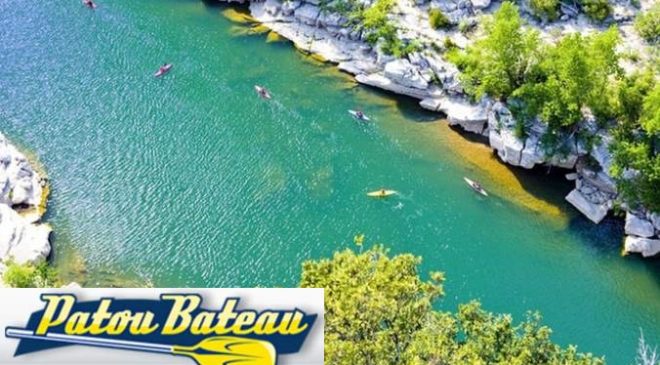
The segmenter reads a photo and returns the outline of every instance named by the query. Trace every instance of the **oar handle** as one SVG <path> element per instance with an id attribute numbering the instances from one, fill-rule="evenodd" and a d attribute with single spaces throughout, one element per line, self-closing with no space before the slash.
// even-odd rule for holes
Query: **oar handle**
<path id="1" fill-rule="evenodd" d="M 85 336 L 70 335 L 54 333 L 48 333 L 45 335 L 38 335 L 29 330 L 19 328 L 7 327 L 5 330 L 5 336 L 9 338 L 38 340 L 41 341 L 47 341 L 86 346 L 107 348 L 147 352 L 158 353 L 167 353 L 172 354 L 173 350 L 172 346 L 161 344 L 154 344 L 143 342 L 119 340 L 110 339 Z"/>

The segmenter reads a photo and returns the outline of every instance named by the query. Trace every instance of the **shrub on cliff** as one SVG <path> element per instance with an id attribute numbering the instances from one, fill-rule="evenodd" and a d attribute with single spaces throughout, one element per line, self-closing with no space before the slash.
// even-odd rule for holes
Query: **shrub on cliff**
<path id="1" fill-rule="evenodd" d="M 657 2 L 646 12 L 639 13 L 635 20 L 635 28 L 640 35 L 647 41 L 654 44 L 660 42 L 660 2 Z"/>
<path id="2" fill-rule="evenodd" d="M 467 93 L 477 98 L 487 94 L 494 98 L 506 99 L 518 88 L 525 83 L 538 59 L 539 43 L 538 32 L 522 29 L 522 22 L 516 5 L 505 1 L 492 18 L 485 19 L 484 24 L 486 36 L 478 40 L 464 52 L 456 51 L 449 54 L 449 59 L 457 65 L 462 72 L 461 80 Z"/>
<path id="3" fill-rule="evenodd" d="M 551 21 L 557 19 L 558 15 L 559 0 L 530 0 L 530 6 L 534 14 L 537 18 L 550 20 Z"/>
<path id="4" fill-rule="evenodd" d="M 526 320 L 516 325 L 510 316 L 486 312 L 476 300 L 459 306 L 457 314 L 433 310 L 434 301 L 443 295 L 443 274 L 431 273 L 429 281 L 420 279 L 418 269 L 421 259 L 407 253 L 391 257 L 384 248 L 377 246 L 362 253 L 346 250 L 335 253 L 332 258 L 306 262 L 303 266 L 301 287 L 325 288 L 325 362 L 332 365 L 341 364 L 351 365 L 374 364 L 388 365 L 459 364 L 542 364 L 587 365 L 603 364 L 603 360 L 588 354 L 578 354 L 575 347 L 561 348 L 550 340 L 551 329 L 541 324 L 539 314 L 529 314 Z"/>
<path id="5" fill-rule="evenodd" d="M 581 0 L 582 10 L 592 19 L 601 22 L 605 20 L 609 16 L 611 12 L 611 7 L 608 0 Z"/>
<path id="6" fill-rule="evenodd" d="M 3 280 L 8 286 L 16 288 L 40 288 L 51 287 L 57 284 L 58 280 L 55 271 L 44 262 L 37 265 L 28 264 L 22 265 L 9 261 L 2 278 Z"/>
<path id="7" fill-rule="evenodd" d="M 430 25 L 433 29 L 448 28 L 452 25 L 449 20 L 445 14 L 441 10 L 436 8 L 429 9 L 429 21 Z"/>
<path id="8" fill-rule="evenodd" d="M 613 133 L 615 138 L 614 142 L 610 147 L 613 154 L 612 174 L 617 181 L 620 192 L 628 203 L 634 207 L 641 205 L 654 212 L 660 212 L 660 156 L 658 152 L 660 148 L 660 84 L 656 81 L 652 70 L 645 73 L 633 75 L 624 82 L 619 88 L 619 108 L 621 116 Z"/>

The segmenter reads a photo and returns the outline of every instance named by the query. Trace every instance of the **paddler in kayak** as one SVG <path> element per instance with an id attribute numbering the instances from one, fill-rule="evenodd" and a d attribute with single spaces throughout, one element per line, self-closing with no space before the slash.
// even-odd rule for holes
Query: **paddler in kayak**
<path id="1" fill-rule="evenodd" d="M 264 87 L 257 85 L 255 85 L 255 89 L 258 95 L 263 99 L 271 99 L 271 96 L 268 90 Z"/>
<path id="2" fill-rule="evenodd" d="M 154 75 L 155 77 L 159 77 L 169 72 L 172 67 L 172 64 L 164 63 L 158 70 Z"/>
<path id="3" fill-rule="evenodd" d="M 83 0 L 83 4 L 86 6 L 91 9 L 95 9 L 96 8 L 96 4 L 91 0 Z"/>
<path id="4" fill-rule="evenodd" d="M 357 109 L 355 110 L 349 110 L 349 112 L 352 116 L 358 120 L 366 122 L 370 121 L 370 120 L 361 110 Z"/>

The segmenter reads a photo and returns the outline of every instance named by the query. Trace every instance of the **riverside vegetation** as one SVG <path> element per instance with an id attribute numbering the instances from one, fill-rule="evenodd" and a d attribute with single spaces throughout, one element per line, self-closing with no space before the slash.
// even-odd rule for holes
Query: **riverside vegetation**
<path id="1" fill-rule="evenodd" d="M 300 287 L 325 288 L 325 361 L 329 364 L 406 364 L 415 365 L 466 364 L 539 364 L 588 365 L 605 364 L 605 359 L 586 353 L 580 353 L 575 346 L 561 347 L 551 341 L 552 330 L 542 324 L 540 313 L 529 312 L 523 322 L 515 323 L 510 315 L 487 312 L 477 300 L 459 305 L 456 313 L 434 309 L 436 300 L 444 295 L 443 285 L 444 277 L 440 272 L 431 272 L 429 281 L 421 279 L 417 269 L 422 259 L 409 254 L 391 255 L 380 245 L 364 251 L 359 241 L 360 253 L 349 249 L 335 253 L 333 258 L 304 262 Z M 637 365 L 655 365 L 658 360 L 654 350 L 645 343 L 642 335 L 638 351 Z"/>

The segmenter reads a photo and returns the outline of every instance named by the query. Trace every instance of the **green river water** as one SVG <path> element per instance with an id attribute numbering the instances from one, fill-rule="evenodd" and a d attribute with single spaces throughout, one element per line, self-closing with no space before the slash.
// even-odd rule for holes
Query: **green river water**
<path id="1" fill-rule="evenodd" d="M 384 243 L 395 252 L 411 252 L 424 258 L 423 271 L 442 270 L 447 274 L 446 296 L 437 307 L 453 311 L 458 303 L 477 297 L 489 309 L 522 317 L 527 309 L 540 310 L 559 344 L 576 343 L 581 350 L 605 355 L 612 364 L 632 363 L 640 326 L 651 343 L 660 343 L 660 262 L 620 256 L 622 223 L 610 218 L 597 227 L 575 213 L 562 199 L 571 188 L 559 175 L 511 170 L 497 163 L 482 146 L 469 142 L 411 101 L 359 86 L 333 68 L 310 61 L 285 42 L 267 43 L 265 35 L 243 35 L 244 30 L 221 15 L 228 8 L 191 0 L 106 1 L 92 12 L 76 1 L 5 1 L 0 1 L 0 130 L 39 159 L 52 181 L 52 193 L 46 218 L 54 227 L 55 263 L 65 275 L 91 286 L 149 282 L 164 287 L 296 286 L 304 259 L 326 257 L 339 248 L 351 247 L 354 234 L 364 233 L 370 243 Z M 462 176 L 479 178 L 492 195 L 487 199 L 480 198 L 464 185 Z M 369 200 L 364 193 L 383 186 L 399 190 L 400 196 L 387 200 Z M 357 124 L 346 111 L 359 105 L 376 121 L 370 125 Z M 266 84 L 275 96 L 269 103 L 256 97 L 253 84 Z M 174 63 L 173 71 L 161 80 L 151 75 L 165 61 Z"/>

